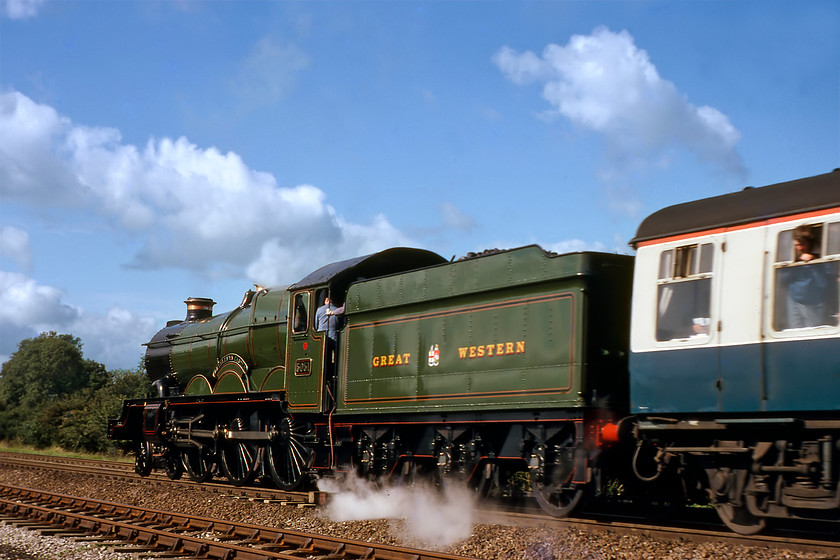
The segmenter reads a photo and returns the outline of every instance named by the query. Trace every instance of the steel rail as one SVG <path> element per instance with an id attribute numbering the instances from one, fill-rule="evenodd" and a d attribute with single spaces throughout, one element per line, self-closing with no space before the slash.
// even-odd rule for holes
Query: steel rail
<path id="1" fill-rule="evenodd" d="M 180 479 L 174 480 L 161 473 L 154 473 L 148 477 L 139 477 L 134 473 L 133 465 L 127 463 L 89 459 L 65 458 L 19 453 L 0 452 L 0 464 L 23 468 L 82 473 L 88 476 L 103 476 L 112 480 L 116 478 L 132 482 L 146 481 L 159 484 L 169 484 L 199 487 L 205 490 L 261 501 L 284 504 L 313 505 L 322 505 L 326 503 L 327 494 L 318 491 L 294 492 L 260 486 L 234 486 L 222 479 L 217 482 L 207 481 L 200 484 L 188 479 Z"/>
<path id="2" fill-rule="evenodd" d="M 441 553 L 345 539 L 163 511 L 0 484 L 0 512 L 20 518 L 30 519 L 50 526 L 135 543 L 147 549 L 199 558 L 231 560 L 257 560 L 268 559 L 299 560 L 303 557 L 312 557 L 353 560 L 463 560 L 467 557 Z"/>

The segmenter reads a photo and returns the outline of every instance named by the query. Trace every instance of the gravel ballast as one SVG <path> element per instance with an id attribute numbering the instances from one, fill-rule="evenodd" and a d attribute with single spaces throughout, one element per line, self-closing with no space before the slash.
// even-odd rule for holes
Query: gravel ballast
<path id="1" fill-rule="evenodd" d="M 127 482 L 67 473 L 21 470 L 0 465 L 0 482 L 32 488 L 175 512 L 184 513 L 391 545 L 441 550 L 453 554 L 489 560 L 647 560 L 729 559 L 750 560 L 824 560 L 826 555 L 717 543 L 693 543 L 578 529 L 557 524 L 547 527 L 526 527 L 472 522 L 474 513 L 459 497 L 446 501 L 423 494 L 395 495 L 394 491 L 367 493 L 357 488 L 337 494 L 330 509 L 303 508 L 255 502 L 217 494 L 198 488 L 177 488 L 150 484 L 146 481 Z M 47 537 L 0 522 L 0 560 L 121 560 L 138 557 L 108 552 L 102 547 L 74 542 L 65 538 Z"/>

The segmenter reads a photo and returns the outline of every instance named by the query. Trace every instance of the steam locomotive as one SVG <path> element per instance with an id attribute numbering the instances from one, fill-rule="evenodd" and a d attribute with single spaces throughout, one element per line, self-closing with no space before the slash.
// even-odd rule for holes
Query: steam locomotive
<path id="1" fill-rule="evenodd" d="M 451 262 L 429 251 L 401 247 L 328 265 L 290 286 L 249 290 L 236 310 L 213 316 L 211 299 L 189 298 L 187 320 L 170 322 L 147 343 L 145 366 L 158 394 L 153 398 L 126 401 L 120 418 L 109 421 L 109 437 L 136 444 L 135 470 L 145 477 L 155 468 L 203 482 L 218 473 L 237 486 L 261 477 L 287 490 L 300 489 L 319 477 L 352 472 L 365 477 L 410 482 L 420 477 L 469 484 L 479 495 L 498 491 L 517 473 L 524 473 L 541 508 L 558 518 L 569 514 L 589 497 L 607 495 L 618 483 L 630 497 L 654 495 L 665 501 L 712 503 L 726 525 L 743 534 L 759 532 L 771 519 L 840 519 L 840 170 L 831 173 L 672 206 L 645 218 L 631 243 L 637 257 L 589 252 L 555 255 L 534 246 L 484 253 Z"/>

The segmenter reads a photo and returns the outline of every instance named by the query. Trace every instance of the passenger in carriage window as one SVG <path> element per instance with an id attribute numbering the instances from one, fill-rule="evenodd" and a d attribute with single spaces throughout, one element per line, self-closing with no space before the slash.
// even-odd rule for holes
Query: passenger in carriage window
<path id="1" fill-rule="evenodd" d="M 831 298 L 831 278 L 830 269 L 823 264 L 816 264 L 807 266 L 799 266 L 783 269 L 784 274 L 782 278 L 787 295 L 787 328 L 804 328 L 832 324 L 836 324 L 836 320 L 826 316 L 826 307 Z M 803 225 L 796 228 L 793 233 L 793 241 L 796 262 L 807 263 L 819 258 L 819 242 L 810 226 Z M 831 269 L 836 267 L 831 263 Z"/>
<path id="2" fill-rule="evenodd" d="M 803 225 L 794 229 L 793 236 L 793 243 L 796 254 L 796 261 L 807 262 L 819 257 L 815 247 L 818 241 L 815 237 L 811 227 Z"/>

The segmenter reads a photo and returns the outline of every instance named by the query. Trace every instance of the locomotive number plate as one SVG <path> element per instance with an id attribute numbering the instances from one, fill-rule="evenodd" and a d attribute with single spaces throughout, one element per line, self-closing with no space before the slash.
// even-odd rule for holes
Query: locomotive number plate
<path id="1" fill-rule="evenodd" d="M 295 363 L 295 376 L 306 376 L 311 374 L 312 363 L 312 359 L 298 359 Z"/>

